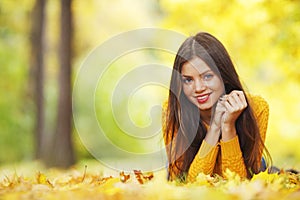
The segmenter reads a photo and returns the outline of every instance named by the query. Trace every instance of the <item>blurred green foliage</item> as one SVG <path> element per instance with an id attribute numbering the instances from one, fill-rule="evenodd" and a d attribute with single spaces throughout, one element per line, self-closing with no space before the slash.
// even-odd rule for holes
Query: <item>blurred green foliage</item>
<path id="1" fill-rule="evenodd" d="M 84 59 L 92 49 L 114 35 L 126 31 L 138 28 L 155 27 L 170 29 L 189 35 L 202 31 L 210 32 L 222 41 L 228 50 L 245 85 L 251 93 L 262 95 L 270 103 L 270 117 L 267 135 L 267 145 L 274 159 L 274 164 L 284 167 L 300 167 L 300 152 L 296 150 L 298 146 L 300 127 L 299 123 L 300 103 L 300 73 L 298 69 L 300 65 L 300 22 L 299 1 L 283 0 L 257 0 L 253 1 L 239 0 L 226 1 L 218 0 L 213 1 L 203 0 L 151 0 L 147 1 L 111 0 L 102 1 L 94 0 L 74 0 L 73 4 L 74 26 L 74 44 L 73 75 L 74 79 Z M 34 0 L 18 1 L 0 0 L 0 139 L 0 162 L 10 162 L 33 158 L 34 144 L 33 130 L 34 124 L 34 107 L 28 91 L 29 71 L 29 47 L 30 15 Z M 46 124 L 47 134 L 53 134 L 56 110 L 57 86 L 57 67 L 56 52 L 58 33 L 58 0 L 54 0 L 47 3 L 47 20 L 45 25 L 46 71 L 45 99 L 46 103 Z M 106 127 L 116 127 L 112 119 L 111 113 L 107 107 L 101 107 L 101 101 L 110 101 L 111 91 L 115 85 L 119 75 L 124 74 L 139 62 L 153 59 L 169 66 L 172 65 L 173 56 L 153 56 L 153 52 L 145 55 L 129 57 L 125 60 L 121 59 L 113 65 L 104 82 L 100 83 L 95 97 L 98 120 L 106 120 Z M 148 103 L 142 105 L 133 99 L 129 104 L 130 114 L 134 122 L 140 127 L 151 122 Z M 140 145 L 127 138 L 119 138 L 118 130 L 112 128 L 112 138 L 118 145 L 129 147 L 132 151 L 153 149 L 151 142 Z M 74 129 L 74 141 L 78 158 L 90 157 Z M 165 97 L 167 92 L 162 90 L 153 98 L 157 101 Z M 137 105 L 141 108 L 137 112 L 132 105 Z M 137 94 L 138 99 L 144 95 Z"/>
<path id="2" fill-rule="evenodd" d="M 32 141 L 33 137 L 32 133 L 33 115 L 33 105 L 29 99 L 26 84 L 28 80 L 28 54 L 29 48 L 27 38 L 29 23 L 19 23 L 26 18 L 31 8 L 31 4 L 27 1 L 23 1 L 24 6 L 16 6 L 15 2 L 7 0 L 7 1 L 4 0 L 0 2 L 0 83 L 0 153 L 0 163 L 6 161 L 16 161 L 32 157 Z"/>

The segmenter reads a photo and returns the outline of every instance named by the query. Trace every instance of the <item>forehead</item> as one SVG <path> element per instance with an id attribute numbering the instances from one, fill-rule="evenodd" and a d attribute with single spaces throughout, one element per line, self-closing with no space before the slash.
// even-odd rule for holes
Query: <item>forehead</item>
<path id="1" fill-rule="evenodd" d="M 200 74 L 201 74 L 207 71 L 211 70 L 211 68 L 201 59 L 197 57 L 196 57 L 191 60 L 183 64 L 182 68 L 181 73 L 185 75 Z"/>

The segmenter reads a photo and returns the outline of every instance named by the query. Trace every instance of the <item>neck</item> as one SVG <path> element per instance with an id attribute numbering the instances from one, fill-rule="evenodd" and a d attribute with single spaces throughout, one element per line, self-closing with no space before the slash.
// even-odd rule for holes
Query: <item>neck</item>
<path id="1" fill-rule="evenodd" d="M 211 109 L 207 110 L 201 110 L 200 113 L 200 117 L 202 121 L 208 125 L 210 125 L 211 117 Z"/>

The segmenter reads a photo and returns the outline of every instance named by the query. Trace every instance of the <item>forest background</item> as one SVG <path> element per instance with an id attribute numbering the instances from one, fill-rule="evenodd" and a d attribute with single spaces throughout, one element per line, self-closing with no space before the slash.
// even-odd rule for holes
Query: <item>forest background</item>
<path id="1" fill-rule="evenodd" d="M 67 167 L 83 159 L 94 159 L 83 144 L 74 126 L 70 110 L 64 110 L 70 114 L 60 120 L 61 112 L 61 92 L 65 87 L 71 92 L 72 86 L 83 61 L 94 48 L 116 35 L 129 30 L 152 27 L 172 30 L 188 36 L 201 31 L 209 32 L 221 40 L 228 50 L 248 91 L 262 96 L 268 101 L 270 108 L 269 124 L 267 133 L 266 144 L 272 156 L 274 165 L 284 168 L 300 168 L 300 152 L 298 148 L 300 137 L 299 115 L 300 111 L 300 33 L 300 2 L 296 0 L 256 0 L 252 1 L 240 0 L 225 1 L 187 0 L 111 0 L 107 1 L 89 0 L 74 0 L 69 2 L 71 21 L 64 22 L 61 17 L 68 9 L 59 0 L 43 1 L 26 0 L 20 1 L 0 0 L 0 165 L 32 161 L 38 159 L 43 160 L 47 165 Z M 111 112 L 97 104 L 99 119 L 107 119 L 106 126 L 111 127 L 111 140 L 122 146 L 130 146 L 135 151 L 144 151 L 148 148 L 153 148 L 150 143 L 143 143 L 119 138 L 119 128 L 110 120 Z M 140 102 L 138 111 L 133 109 L 129 112 L 138 125 L 149 124 L 149 104 Z M 43 58 L 42 79 L 38 79 L 38 71 L 34 62 L 37 57 L 35 45 L 43 44 L 41 54 Z M 132 68 L 136 58 L 130 58 L 110 73 L 116 76 L 126 72 L 125 68 Z M 61 49 L 68 46 L 68 38 L 71 42 L 70 65 L 64 63 Z M 110 87 L 119 77 L 107 79 L 106 86 L 96 94 L 107 94 L 114 88 Z M 42 24 L 42 37 L 39 41 L 33 31 L 36 24 Z M 173 57 L 159 56 L 155 58 L 171 67 Z M 37 4 L 44 2 L 43 18 L 40 22 Z M 166 90 L 162 90 L 157 98 L 161 100 L 167 96 Z M 72 23 L 71 31 L 60 31 L 70 22 Z M 71 129 L 60 130 L 61 122 L 66 125 L 70 124 Z M 67 98 L 64 108 L 70 108 L 72 102 Z M 42 122 L 42 128 L 39 132 L 37 124 Z M 58 143 L 65 139 L 70 141 L 65 143 Z M 42 115 L 37 114 L 42 107 Z M 109 153 L 110 148 L 104 147 Z M 147 59 L 145 55 L 140 60 Z M 65 156 L 58 158 L 57 154 Z M 63 36 L 64 32 L 70 35 Z M 66 72 L 62 69 L 71 69 Z M 66 87 L 69 81 L 70 87 Z"/>

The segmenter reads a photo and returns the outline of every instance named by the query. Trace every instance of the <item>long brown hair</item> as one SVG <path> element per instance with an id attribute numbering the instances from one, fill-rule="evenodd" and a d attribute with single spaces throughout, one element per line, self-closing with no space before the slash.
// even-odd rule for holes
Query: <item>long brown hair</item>
<path id="1" fill-rule="evenodd" d="M 166 114 L 164 135 L 168 159 L 168 180 L 179 179 L 183 182 L 190 166 L 202 143 L 207 131 L 204 125 L 200 119 L 200 112 L 198 108 L 187 99 L 182 90 L 181 72 L 183 64 L 198 56 L 202 60 L 223 80 L 226 94 L 230 93 L 233 90 L 237 90 L 244 91 L 238 75 L 228 53 L 222 43 L 213 36 L 205 32 L 201 32 L 196 35 L 187 38 L 180 47 L 175 58 L 171 79 L 167 109 Z M 262 140 L 260 136 L 259 129 L 252 109 L 248 102 L 247 107 L 238 118 L 236 122 L 236 128 L 244 161 L 247 169 L 249 179 L 253 173 L 258 173 L 261 165 L 259 158 L 265 148 Z M 266 150 L 267 157 L 270 158 L 268 151 Z M 246 101 L 249 102 L 247 96 Z"/>

